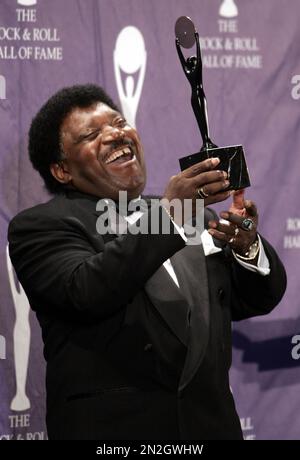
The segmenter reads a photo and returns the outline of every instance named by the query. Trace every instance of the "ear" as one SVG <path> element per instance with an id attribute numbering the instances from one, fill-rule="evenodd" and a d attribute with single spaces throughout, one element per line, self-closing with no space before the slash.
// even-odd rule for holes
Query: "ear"
<path id="1" fill-rule="evenodd" d="M 63 159 L 60 163 L 52 163 L 50 166 L 50 170 L 55 179 L 61 183 L 67 184 L 68 183 L 72 180 L 72 177 Z"/>

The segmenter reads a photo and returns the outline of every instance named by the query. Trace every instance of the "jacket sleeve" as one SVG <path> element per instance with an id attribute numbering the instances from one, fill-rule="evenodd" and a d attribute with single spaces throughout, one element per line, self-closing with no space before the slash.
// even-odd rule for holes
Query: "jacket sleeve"
<path id="1" fill-rule="evenodd" d="M 258 273 L 253 272 L 248 270 L 235 261 L 232 262 L 233 282 L 233 288 L 231 308 L 233 320 L 240 320 L 255 316 L 267 314 L 279 303 L 285 293 L 287 281 L 285 269 L 277 254 L 271 245 L 260 235 L 261 239 L 263 245 L 270 264 L 270 274 L 266 276 L 262 276 Z"/>
<path id="2" fill-rule="evenodd" d="M 85 234 L 86 231 L 82 222 L 75 218 L 58 219 L 39 213 L 23 212 L 11 221 L 8 233 L 10 256 L 20 282 L 24 289 L 34 310 L 51 314 L 60 311 L 62 315 L 72 313 L 80 318 L 86 316 L 104 318 L 111 316 L 118 310 L 126 306 L 162 263 L 183 247 L 185 243 L 174 227 L 170 226 L 172 234 L 128 234 L 116 237 L 105 244 L 100 234 L 99 238 L 103 243 L 101 251 L 97 253 Z M 150 222 L 153 207 L 140 218 L 141 225 L 144 221 Z M 163 208 L 159 207 L 159 218 L 168 218 Z"/>

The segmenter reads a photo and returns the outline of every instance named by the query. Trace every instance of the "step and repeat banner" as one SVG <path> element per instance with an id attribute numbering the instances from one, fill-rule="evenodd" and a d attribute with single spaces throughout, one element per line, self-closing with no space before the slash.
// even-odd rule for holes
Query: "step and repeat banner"
<path id="1" fill-rule="evenodd" d="M 252 185 L 245 194 L 258 203 L 260 217 L 260 232 L 272 242 L 285 264 L 288 275 L 288 290 L 282 302 L 271 315 L 233 324 L 233 363 L 231 373 L 231 385 L 237 404 L 245 439 L 300 439 L 300 292 L 299 288 L 300 222 L 299 188 L 300 164 L 300 0 L 0 0 L 0 258 L 0 439 L 47 439 L 44 417 L 45 409 L 44 377 L 45 371 L 40 330 L 23 291 L 14 274 L 7 251 L 7 227 L 10 220 L 17 212 L 49 198 L 38 175 L 31 167 L 27 151 L 27 134 L 32 117 L 49 96 L 64 86 L 89 82 L 102 85 L 120 106 L 130 122 L 136 126 L 143 140 L 148 170 L 147 193 L 161 194 L 169 177 L 179 171 L 178 158 L 197 151 L 202 143 L 190 103 L 190 87 L 182 71 L 175 48 L 174 25 L 179 16 L 186 15 L 192 18 L 199 32 L 202 50 L 204 87 L 206 92 L 212 139 L 219 145 L 244 144 Z M 226 209 L 229 204 L 223 203 L 217 210 Z"/>

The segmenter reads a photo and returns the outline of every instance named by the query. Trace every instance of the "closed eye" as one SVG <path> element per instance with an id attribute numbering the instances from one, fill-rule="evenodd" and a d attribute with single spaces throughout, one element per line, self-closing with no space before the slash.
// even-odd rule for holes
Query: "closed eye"
<path id="1" fill-rule="evenodd" d="M 83 134 L 77 139 L 76 144 L 78 144 L 82 142 L 83 141 L 88 141 L 93 140 L 97 137 L 100 132 L 100 129 L 97 129 L 93 131 L 88 133 L 89 134 Z"/>
<path id="2" fill-rule="evenodd" d="M 122 128 L 126 126 L 127 124 L 127 123 L 126 119 L 122 118 L 119 118 L 114 121 L 114 126 Z"/>

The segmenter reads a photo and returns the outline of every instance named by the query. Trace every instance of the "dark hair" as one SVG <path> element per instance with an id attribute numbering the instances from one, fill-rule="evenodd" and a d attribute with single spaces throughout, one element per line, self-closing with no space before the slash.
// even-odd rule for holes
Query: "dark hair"
<path id="1" fill-rule="evenodd" d="M 63 159 L 63 153 L 61 149 L 60 134 L 61 125 L 66 116 L 76 107 L 88 107 L 97 102 L 103 102 L 114 110 L 119 111 L 119 109 L 101 87 L 91 84 L 87 84 L 63 88 L 51 97 L 41 108 L 32 121 L 29 132 L 29 157 L 34 168 L 39 172 L 45 183 L 47 190 L 54 194 L 62 193 L 66 185 L 56 180 L 51 173 L 50 166 L 53 163 L 57 163 Z"/>

